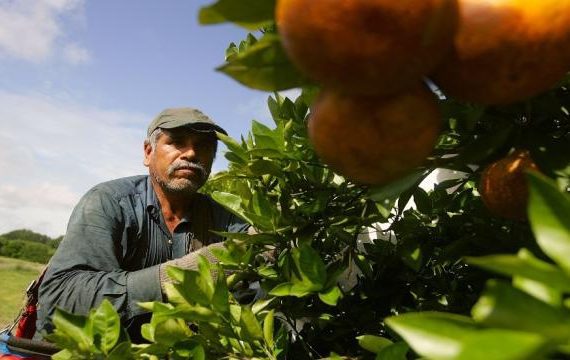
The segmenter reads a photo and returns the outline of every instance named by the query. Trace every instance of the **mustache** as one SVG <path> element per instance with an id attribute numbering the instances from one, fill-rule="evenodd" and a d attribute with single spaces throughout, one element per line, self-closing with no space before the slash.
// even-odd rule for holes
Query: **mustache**
<path id="1" fill-rule="evenodd" d="M 186 169 L 195 171 L 199 172 L 202 177 L 207 178 L 209 172 L 204 165 L 199 162 L 195 161 L 186 161 L 180 160 L 176 161 L 170 165 L 167 171 L 169 175 L 177 170 Z"/>

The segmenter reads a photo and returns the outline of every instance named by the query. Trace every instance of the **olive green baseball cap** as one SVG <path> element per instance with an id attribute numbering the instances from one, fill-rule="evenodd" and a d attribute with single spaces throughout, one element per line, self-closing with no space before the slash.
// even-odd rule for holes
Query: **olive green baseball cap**
<path id="1" fill-rule="evenodd" d="M 169 108 L 164 110 L 153 119 L 148 128 L 147 135 L 150 136 L 157 128 L 170 129 L 181 127 L 188 127 L 193 130 L 199 132 L 212 132 L 216 131 L 227 135 L 227 132 L 206 115 L 198 109 L 186 107 L 184 108 Z"/>

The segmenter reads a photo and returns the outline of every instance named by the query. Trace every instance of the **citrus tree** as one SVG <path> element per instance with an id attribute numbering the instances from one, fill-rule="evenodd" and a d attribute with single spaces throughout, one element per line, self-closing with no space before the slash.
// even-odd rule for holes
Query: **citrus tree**
<path id="1" fill-rule="evenodd" d="M 530 359 L 570 355 L 570 198 L 570 99 L 567 79 L 534 94 L 523 91 L 523 100 L 504 99 L 483 91 L 473 100 L 453 87 L 453 77 L 430 62 L 407 75 L 421 77 L 434 70 L 435 78 L 418 85 L 411 80 L 367 84 L 357 72 L 370 71 L 349 62 L 358 52 L 346 52 L 349 65 L 342 63 L 343 49 L 338 50 L 340 60 L 331 65 L 316 45 L 327 40 L 309 27 L 298 33 L 290 24 L 294 19 L 310 27 L 320 1 L 221 0 L 201 10 L 199 17 L 203 24 L 231 22 L 254 31 L 240 43 L 228 46 L 225 62 L 218 69 L 248 87 L 273 93 L 267 103 L 273 122 L 272 127 L 253 120 L 250 133 L 238 140 L 219 134 L 227 148 L 228 170 L 215 175 L 202 190 L 254 227 L 256 234 L 227 234 L 226 248 L 215 253 L 221 262 L 214 267 L 203 260 L 198 271 L 169 270 L 174 282 L 167 290 L 169 303 L 140 304 L 154 314 L 142 331 L 149 344 L 131 344 L 121 329 L 116 313 L 107 302 L 84 318 L 58 311 L 54 319 L 56 329 L 51 338 L 65 348 L 56 358 L 320 359 L 402 359 L 418 357 L 441 359 Z M 466 21 L 452 20 L 460 12 L 454 1 L 409 2 L 424 4 L 409 16 L 424 34 L 422 19 L 436 11 L 447 20 L 432 35 L 434 48 L 441 51 L 454 33 L 464 34 Z M 370 41 L 357 33 L 335 37 L 334 48 L 342 48 L 345 39 L 362 39 L 361 47 Z M 509 87 L 521 68 L 514 64 L 516 71 L 492 75 Z M 306 34 L 316 49 L 294 46 L 296 34 Z M 421 44 L 392 34 L 412 50 Z M 283 97 L 279 91 L 294 88 L 300 89 L 293 98 Z M 463 69 L 456 58 L 441 56 L 456 69 Z M 322 18 L 331 22 L 337 15 L 329 10 Z M 345 2 L 348 8 L 338 7 L 346 14 L 356 2 Z M 503 58 L 498 55 L 493 58 L 500 70 Z M 343 73 L 331 79 L 326 69 Z M 405 49 L 395 59 L 411 56 Z M 446 87 L 441 91 L 437 79 Z"/>

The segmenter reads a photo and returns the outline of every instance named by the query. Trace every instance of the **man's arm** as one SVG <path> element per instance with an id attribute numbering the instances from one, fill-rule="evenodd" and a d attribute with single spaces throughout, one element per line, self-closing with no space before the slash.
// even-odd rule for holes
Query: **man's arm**
<path id="1" fill-rule="evenodd" d="M 118 201 L 110 194 L 95 187 L 83 197 L 72 213 L 66 235 L 49 264 L 47 272 L 39 290 L 39 304 L 38 329 L 50 330 L 49 319 L 56 306 L 68 311 L 79 314 L 87 314 L 91 308 L 95 307 L 105 298 L 109 299 L 117 310 L 124 324 L 145 311 L 136 304 L 142 301 L 162 300 L 160 287 L 158 265 L 137 271 L 124 271 L 122 265 L 123 251 L 121 241 L 126 235 L 125 219 Z"/>

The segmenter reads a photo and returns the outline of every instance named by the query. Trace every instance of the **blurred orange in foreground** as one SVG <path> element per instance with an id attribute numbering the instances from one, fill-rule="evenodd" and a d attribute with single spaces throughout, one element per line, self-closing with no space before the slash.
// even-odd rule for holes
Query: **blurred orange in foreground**
<path id="1" fill-rule="evenodd" d="M 446 94 L 466 101 L 487 104 L 506 104 L 526 99 L 555 86 L 563 77 L 570 68 L 570 0 L 459 0 L 459 27 L 454 42 L 454 48 L 433 76 L 434 80 Z"/>
<path id="2" fill-rule="evenodd" d="M 331 168 L 358 183 L 380 185 L 396 179 L 424 162 L 431 152 L 437 139 L 441 124 L 440 113 L 435 96 L 423 84 L 408 92 L 386 98 L 342 95 L 333 91 L 323 91 L 313 106 L 308 131 L 316 152 Z"/>
<path id="3" fill-rule="evenodd" d="M 404 90 L 418 82 L 440 62 L 451 47 L 453 35 L 457 25 L 457 0 L 381 0 L 278 0 L 276 18 L 283 44 L 292 62 L 310 78 L 322 85 L 352 94 L 385 95 Z"/>

